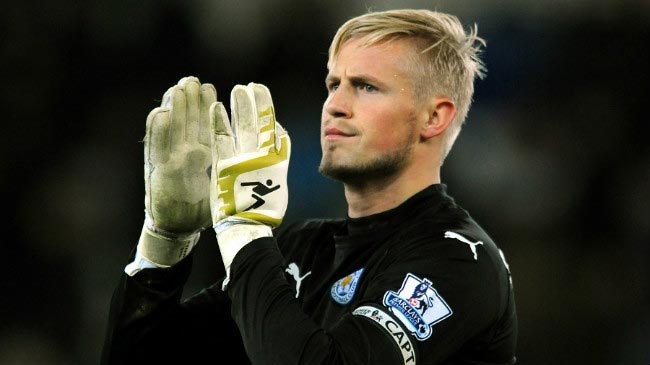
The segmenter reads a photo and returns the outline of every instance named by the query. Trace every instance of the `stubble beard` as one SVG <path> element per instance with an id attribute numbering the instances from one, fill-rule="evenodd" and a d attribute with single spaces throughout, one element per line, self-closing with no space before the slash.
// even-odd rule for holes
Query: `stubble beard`
<path id="1" fill-rule="evenodd" d="M 386 153 L 372 158 L 366 161 L 353 161 L 349 163 L 344 163 L 338 164 L 329 157 L 323 156 L 319 168 L 319 172 L 323 175 L 329 178 L 348 184 L 366 184 L 373 181 L 380 181 L 390 179 L 399 173 L 408 162 L 412 149 L 412 145 L 405 145 L 404 147 L 392 153 Z"/>

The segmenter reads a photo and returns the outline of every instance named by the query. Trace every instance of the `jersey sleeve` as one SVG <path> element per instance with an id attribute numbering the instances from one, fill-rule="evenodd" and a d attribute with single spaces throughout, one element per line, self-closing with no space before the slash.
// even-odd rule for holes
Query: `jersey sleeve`
<path id="1" fill-rule="evenodd" d="M 239 327 L 249 357 L 253 364 L 401 364 L 401 357 L 398 352 L 376 340 L 377 337 L 384 341 L 384 336 L 373 328 L 373 323 L 363 320 L 358 320 L 349 314 L 335 326 L 329 329 L 323 328 L 313 321 L 302 309 L 293 291 L 284 276 L 282 266 L 283 260 L 274 238 L 261 238 L 252 242 L 241 250 L 235 258 L 231 267 L 231 280 L 227 289 L 232 302 L 233 316 Z"/>
<path id="2" fill-rule="evenodd" d="M 450 361 L 454 363 L 467 363 L 476 358 L 480 358 L 491 364 L 514 364 L 514 344 L 510 341 L 513 328 L 514 305 L 509 275 L 502 260 L 493 244 L 485 242 L 486 247 L 475 247 L 474 251 L 469 244 L 452 240 L 433 243 L 430 238 L 402 245 L 401 252 L 386 256 L 388 261 L 377 272 L 368 272 L 363 289 L 353 314 L 371 321 L 384 333 L 393 337 L 394 345 L 402 351 L 405 360 L 411 355 L 416 356 L 418 363 L 438 364 Z"/>
<path id="3" fill-rule="evenodd" d="M 123 273 L 113 294 L 101 362 L 103 364 L 143 364 L 155 362 L 160 363 L 201 363 L 220 352 L 225 352 L 238 363 L 244 364 L 248 363 L 238 330 L 230 314 L 230 301 L 221 289 L 221 281 L 186 299 L 182 299 L 183 287 L 189 276 L 192 264 L 191 255 L 170 269 L 144 269 L 132 277 Z"/>

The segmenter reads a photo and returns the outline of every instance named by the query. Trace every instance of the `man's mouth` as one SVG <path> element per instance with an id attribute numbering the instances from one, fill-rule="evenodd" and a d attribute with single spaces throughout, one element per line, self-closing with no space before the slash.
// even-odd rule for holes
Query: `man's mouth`
<path id="1" fill-rule="evenodd" d="M 336 128 L 330 127 L 331 128 L 326 128 L 324 133 L 325 137 L 326 140 L 331 141 L 339 140 L 353 136 L 353 134 L 349 134 L 342 131 Z"/>

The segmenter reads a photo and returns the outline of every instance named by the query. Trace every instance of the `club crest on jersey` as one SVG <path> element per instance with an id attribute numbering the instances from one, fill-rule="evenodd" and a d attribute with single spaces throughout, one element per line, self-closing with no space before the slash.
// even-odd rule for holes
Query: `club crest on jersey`
<path id="1" fill-rule="evenodd" d="M 332 285 L 331 290 L 331 296 L 334 301 L 340 304 L 348 304 L 352 299 L 355 293 L 359 280 L 364 269 L 362 268 L 338 280 Z"/>
<path id="2" fill-rule="evenodd" d="M 383 298 L 383 303 L 407 328 L 418 340 L 423 341 L 430 337 L 432 332 L 432 326 L 437 323 L 452 315 L 452 310 L 443 299 L 431 285 L 431 281 L 425 278 L 421 279 L 408 272 L 398 292 L 391 291 L 387 291 Z"/>

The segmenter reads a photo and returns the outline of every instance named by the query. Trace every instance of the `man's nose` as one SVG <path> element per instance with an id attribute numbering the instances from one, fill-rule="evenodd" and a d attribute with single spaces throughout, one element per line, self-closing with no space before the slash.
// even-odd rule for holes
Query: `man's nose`
<path id="1" fill-rule="evenodd" d="M 325 103 L 324 107 L 326 112 L 330 115 L 337 118 L 347 118 L 351 117 L 352 113 L 351 104 L 351 95 L 345 91 L 345 87 L 340 87 L 331 92 L 328 97 Z"/>

